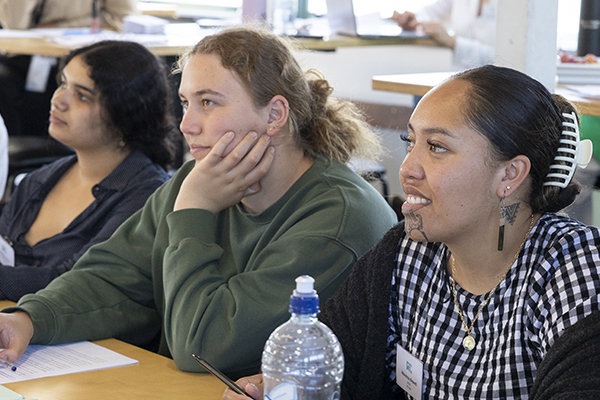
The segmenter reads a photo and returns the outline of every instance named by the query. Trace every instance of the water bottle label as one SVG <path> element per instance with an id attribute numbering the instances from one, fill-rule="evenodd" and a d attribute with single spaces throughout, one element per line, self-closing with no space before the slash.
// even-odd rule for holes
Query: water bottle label
<path id="1" fill-rule="evenodd" d="M 421 400 L 422 396 L 422 387 L 423 363 L 409 352 L 397 344 L 396 375 L 396 383 L 409 395 L 416 400 Z"/>
<path id="2" fill-rule="evenodd" d="M 265 392 L 265 400 L 297 400 L 297 396 L 296 385 L 292 383 L 282 383 L 271 390 L 268 394 Z"/>

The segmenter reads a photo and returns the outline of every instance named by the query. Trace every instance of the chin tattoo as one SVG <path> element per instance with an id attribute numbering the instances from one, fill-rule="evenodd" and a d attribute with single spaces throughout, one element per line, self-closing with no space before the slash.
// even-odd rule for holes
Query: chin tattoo
<path id="1" fill-rule="evenodd" d="M 421 215 L 412 212 L 406 217 L 405 224 L 405 230 L 408 236 L 413 237 L 413 231 L 418 232 L 414 235 L 420 235 L 425 241 L 429 241 L 423 229 L 423 224 Z"/>

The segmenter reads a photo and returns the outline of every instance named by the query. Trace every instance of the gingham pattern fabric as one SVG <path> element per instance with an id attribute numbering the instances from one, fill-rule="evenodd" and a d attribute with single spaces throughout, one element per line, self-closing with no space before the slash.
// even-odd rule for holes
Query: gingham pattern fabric
<path id="1" fill-rule="evenodd" d="M 387 350 L 387 364 L 390 378 L 395 382 L 396 347 L 397 343 L 424 363 L 423 384 L 423 399 L 525 399 L 535 377 L 537 367 L 551 345 L 562 331 L 599 307 L 600 287 L 600 232 L 598 228 L 588 227 L 566 217 L 546 213 L 535 225 L 518 258 L 496 290 L 476 321 L 471 333 L 476 341 L 476 347 L 470 352 L 461 345 L 465 332 L 453 300 L 451 275 L 444 268 L 451 254 L 444 244 L 415 242 L 405 237 L 400 244 L 397 266 L 393 275 Z M 469 326 L 487 295 L 474 296 L 456 284 L 458 302 Z"/>

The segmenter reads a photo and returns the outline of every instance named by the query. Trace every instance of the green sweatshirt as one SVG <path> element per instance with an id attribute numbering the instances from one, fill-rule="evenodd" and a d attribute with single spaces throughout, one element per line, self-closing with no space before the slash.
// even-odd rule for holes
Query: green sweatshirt
<path id="1" fill-rule="evenodd" d="M 115 337 L 134 337 L 152 329 L 161 330 L 159 353 L 173 358 L 180 369 L 186 371 L 204 371 L 190 355 L 194 352 L 233 377 L 259 372 L 261 353 L 270 333 L 289 318 L 288 307 L 296 276 L 307 274 L 312 276 L 322 304 L 338 289 L 359 257 L 372 247 L 396 221 L 396 215 L 376 190 L 344 165 L 318 157 L 313 165 L 276 203 L 258 215 L 248 214 L 238 205 L 216 214 L 200 209 L 190 209 L 173 212 L 173 205 L 182 182 L 194 165 L 193 161 L 184 165 L 177 174 L 153 194 L 143 208 L 123 223 L 110 239 L 91 248 L 75 265 L 73 269 L 55 280 L 45 289 L 21 299 L 17 306 L 31 315 L 35 332 L 32 343 L 50 344 Z"/>

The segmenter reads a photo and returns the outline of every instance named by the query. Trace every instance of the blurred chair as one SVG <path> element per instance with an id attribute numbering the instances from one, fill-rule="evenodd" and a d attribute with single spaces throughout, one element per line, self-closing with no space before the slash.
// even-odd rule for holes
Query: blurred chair
<path id="1" fill-rule="evenodd" d="M 7 129 L 4 123 L 2 116 L 0 114 L 0 198 L 2 198 L 6 185 L 7 176 L 8 172 L 8 134 Z"/>
<path id="2" fill-rule="evenodd" d="M 8 141 L 8 176 L 5 191 L 1 203 L 5 203 L 8 199 L 19 181 L 19 176 L 32 171 L 42 166 L 50 163 L 62 157 L 74 154 L 74 151 L 68 147 L 63 145 L 50 137 L 28 136 L 9 136 Z"/>
<path id="3" fill-rule="evenodd" d="M 404 216 L 402 212 L 402 206 L 405 201 L 404 197 L 399 195 L 395 195 L 391 200 L 391 206 L 398 218 L 398 221 L 402 221 L 404 218 Z"/>
<path id="4" fill-rule="evenodd" d="M 348 162 L 348 166 L 376 188 L 389 203 L 389 192 L 385 168 L 380 164 L 376 162 L 356 157 L 354 157 Z"/>
<path id="5" fill-rule="evenodd" d="M 574 203 L 565 209 L 566 213 L 572 218 L 576 219 L 588 225 L 592 225 L 597 224 L 598 217 L 598 211 L 594 209 L 593 195 L 599 186 L 600 182 L 600 117 L 585 115 L 580 115 L 580 133 L 581 139 L 590 139 L 593 143 L 593 157 L 591 161 L 585 169 L 577 168 L 575 172 L 574 179 L 582 186 L 581 191 Z"/>

